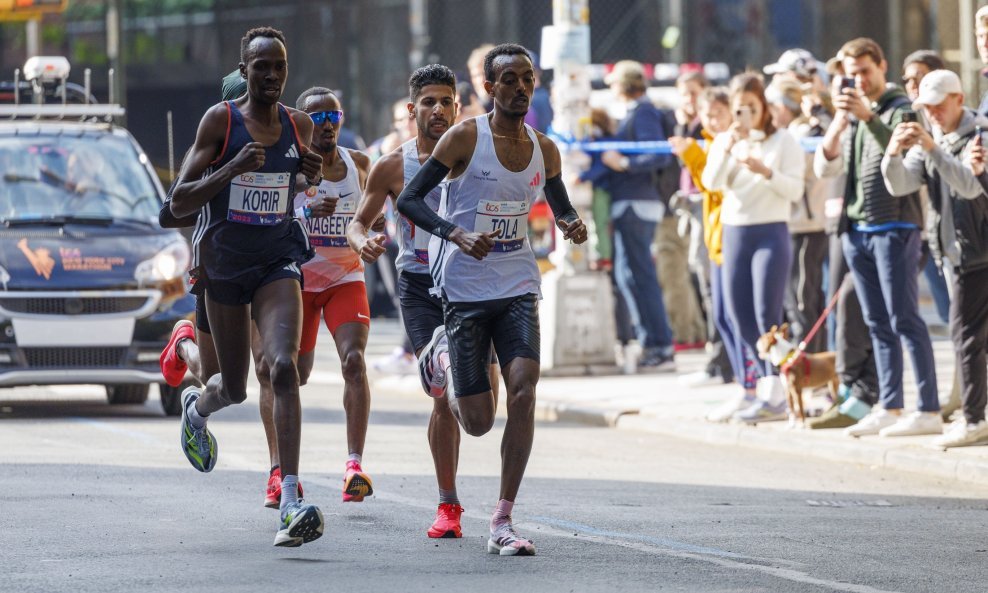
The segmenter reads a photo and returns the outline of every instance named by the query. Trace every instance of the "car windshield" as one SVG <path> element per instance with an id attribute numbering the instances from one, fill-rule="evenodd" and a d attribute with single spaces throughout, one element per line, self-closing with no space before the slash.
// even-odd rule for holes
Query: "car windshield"
<path id="1" fill-rule="evenodd" d="M 145 221 L 156 219 L 160 205 L 156 189 L 132 144 L 124 138 L 108 134 L 73 136 L 62 135 L 8 136 L 0 138 L 0 223 L 46 219 L 128 219 Z"/>

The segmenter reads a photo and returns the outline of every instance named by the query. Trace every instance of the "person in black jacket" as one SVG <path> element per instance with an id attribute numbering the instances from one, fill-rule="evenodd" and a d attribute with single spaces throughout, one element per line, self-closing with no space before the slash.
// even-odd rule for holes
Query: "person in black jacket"
<path id="1" fill-rule="evenodd" d="M 914 107 L 923 109 L 933 128 L 932 136 L 919 123 L 903 123 L 895 128 L 882 164 L 886 187 L 895 195 L 907 195 L 924 184 L 929 188 L 930 203 L 935 213 L 935 224 L 929 225 L 931 249 L 952 282 L 952 294 L 950 312 L 951 333 L 960 370 L 964 418 L 951 426 L 946 433 L 935 440 L 935 444 L 944 448 L 988 443 L 988 424 L 985 420 L 985 408 L 988 401 L 988 372 L 986 368 L 986 347 L 988 343 L 988 301 L 984 297 L 988 282 L 988 176 L 984 171 L 984 153 L 980 130 L 988 127 L 988 119 L 965 106 L 961 82 L 956 73 L 946 70 L 936 70 L 924 76 Z"/>

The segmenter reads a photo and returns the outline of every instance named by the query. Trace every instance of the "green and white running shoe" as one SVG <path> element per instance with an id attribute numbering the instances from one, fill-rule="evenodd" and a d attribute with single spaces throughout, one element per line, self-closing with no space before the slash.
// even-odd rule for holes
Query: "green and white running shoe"
<path id="1" fill-rule="evenodd" d="M 274 546 L 287 547 L 297 547 L 315 540 L 322 536 L 324 531 L 324 518 L 319 508 L 314 505 L 306 503 L 300 499 L 296 502 L 288 503 L 281 513 L 280 527 L 274 541 Z"/>
<path id="2" fill-rule="evenodd" d="M 188 417 L 188 409 L 194 405 L 201 395 L 200 387 L 190 386 L 183 391 L 182 398 L 181 446 L 185 455 L 194 468 L 202 472 L 210 472 L 214 467 L 217 459 L 218 447 L 216 441 L 205 425 L 200 430 L 194 427 Z"/>

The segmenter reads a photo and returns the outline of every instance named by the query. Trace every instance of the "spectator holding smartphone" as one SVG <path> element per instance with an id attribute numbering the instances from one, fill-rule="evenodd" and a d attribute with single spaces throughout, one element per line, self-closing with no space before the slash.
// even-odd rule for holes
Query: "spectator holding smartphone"
<path id="1" fill-rule="evenodd" d="M 708 190 L 722 190 L 724 195 L 721 214 L 724 287 L 728 311 L 746 349 L 753 354 L 759 337 L 783 321 L 783 305 L 791 262 L 791 249 L 788 226 L 792 206 L 803 197 L 805 162 L 801 146 L 787 131 L 774 127 L 765 96 L 764 82 L 757 73 L 745 73 L 735 77 L 730 84 L 731 105 L 736 118 L 726 133 L 718 135 L 712 143 L 701 181 Z M 783 387 L 774 367 L 768 361 L 760 361 L 757 366 L 756 401 L 734 417 L 746 423 L 784 419 L 787 413 Z"/>
<path id="2" fill-rule="evenodd" d="M 858 38 L 845 44 L 839 52 L 846 77 L 854 79 L 854 88 L 845 87 L 835 99 L 836 115 L 815 155 L 814 168 L 819 177 L 847 173 L 847 180 L 838 231 L 873 344 L 881 405 L 844 432 L 851 436 L 875 435 L 894 436 L 937 433 L 942 430 L 932 345 L 925 323 L 919 313 L 918 294 L 918 266 L 921 249 L 922 205 L 917 191 L 894 196 L 887 190 L 882 177 L 881 164 L 894 129 L 901 123 L 903 113 L 911 111 L 910 101 L 900 88 L 886 85 L 887 62 L 879 45 L 869 38 Z M 919 414 L 904 415 L 902 343 L 909 349 L 920 396 Z"/>
<path id="3" fill-rule="evenodd" d="M 926 75 L 920 83 L 918 96 L 912 106 L 922 109 L 932 126 L 932 135 L 918 122 L 905 120 L 895 128 L 882 164 L 886 187 L 895 195 L 908 195 L 924 183 L 928 189 L 935 222 L 930 227 L 930 242 L 935 254 L 950 277 L 953 295 L 950 312 L 951 332 L 960 371 L 964 417 L 934 442 L 944 448 L 988 443 L 988 425 L 985 421 L 985 408 L 988 401 L 988 372 L 986 368 L 986 347 L 988 343 L 988 299 L 984 298 L 988 283 L 988 179 L 984 172 L 984 156 L 981 144 L 981 126 L 988 126 L 988 119 L 965 107 L 961 81 L 955 73 L 948 70 L 936 70 Z"/>

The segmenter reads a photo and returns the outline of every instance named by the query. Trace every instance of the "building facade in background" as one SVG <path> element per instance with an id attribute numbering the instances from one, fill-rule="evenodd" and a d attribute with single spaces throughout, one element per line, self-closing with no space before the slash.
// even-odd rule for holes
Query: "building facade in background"
<path id="1" fill-rule="evenodd" d="M 175 113 L 175 145 L 179 156 L 192 141 L 200 115 L 220 97 L 219 79 L 238 65 L 240 36 L 250 27 L 270 24 L 287 35 L 291 73 L 285 99 L 289 104 L 306 87 L 319 84 L 342 90 L 348 126 L 370 140 L 389 131 L 392 103 L 404 95 L 408 73 L 423 62 L 440 61 L 452 67 L 466 80 L 465 60 L 472 49 L 485 42 L 517 41 L 538 51 L 542 27 L 552 22 L 552 0 L 233 0 L 123 0 L 123 41 L 129 126 L 156 164 L 167 163 L 166 111 Z M 615 0 L 590 0 L 593 62 L 604 64 L 628 58 L 647 63 L 677 61 L 726 63 L 735 71 L 772 62 L 788 47 L 804 47 L 825 60 L 850 38 L 867 34 L 879 41 L 889 54 L 891 80 L 897 80 L 902 57 L 918 48 L 946 49 L 947 59 L 959 59 L 943 41 L 957 45 L 957 3 L 932 0 Z M 106 98 L 106 3 L 102 0 L 72 0 L 64 14 L 45 16 L 42 28 L 42 54 L 67 56 L 73 64 L 72 80 L 81 82 L 84 67 L 93 68 L 94 91 Z M 6 80 L 26 60 L 23 24 L 7 23 L 0 26 L 0 67 Z M 662 42 L 671 25 L 679 28 L 678 44 L 665 47 Z"/>

